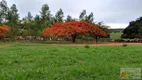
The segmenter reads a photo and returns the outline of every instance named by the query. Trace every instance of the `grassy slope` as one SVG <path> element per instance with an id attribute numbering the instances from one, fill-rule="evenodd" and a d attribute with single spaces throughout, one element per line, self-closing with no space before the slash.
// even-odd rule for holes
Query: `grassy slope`
<path id="1" fill-rule="evenodd" d="M 114 40 L 117 39 L 121 39 L 121 34 L 123 34 L 118 32 L 116 33 L 112 33 L 110 34 L 110 38 Z"/>
<path id="2" fill-rule="evenodd" d="M 125 47 L 120 46 L 112 47 L 92 47 L 88 48 L 80 47 L 51 46 L 50 44 L 41 44 L 15 43 L 9 43 L 4 45 L 12 45 L 12 47 L 6 48 L 0 48 L 0 80 L 51 80 L 100 80 L 119 80 L 120 72 L 120 68 L 126 67 L 127 68 L 137 68 L 135 67 L 141 68 L 142 66 L 142 46 L 140 45 L 136 45 Z M 3 45 L 5 44 L 0 44 Z"/>

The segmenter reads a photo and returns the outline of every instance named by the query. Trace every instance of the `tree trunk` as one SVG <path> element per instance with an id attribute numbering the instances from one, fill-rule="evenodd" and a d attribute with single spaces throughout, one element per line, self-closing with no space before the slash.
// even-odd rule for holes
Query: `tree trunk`
<path id="1" fill-rule="evenodd" d="M 98 36 L 96 36 L 96 44 L 98 41 Z"/>
<path id="2" fill-rule="evenodd" d="M 76 41 L 75 42 L 76 36 L 77 35 L 72 35 L 72 42 L 75 43 Z"/>

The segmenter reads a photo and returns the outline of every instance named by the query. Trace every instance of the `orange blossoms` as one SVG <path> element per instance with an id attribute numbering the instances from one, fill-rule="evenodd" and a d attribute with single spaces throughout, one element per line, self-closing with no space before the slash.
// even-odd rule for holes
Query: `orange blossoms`
<path id="1" fill-rule="evenodd" d="M 10 29 L 10 28 L 6 26 L 0 26 L 0 37 L 3 37 L 7 31 L 8 32 Z"/>
<path id="2" fill-rule="evenodd" d="M 81 34 L 86 35 L 84 34 L 89 33 L 92 37 L 97 36 L 106 36 L 106 33 L 96 25 L 92 23 L 89 23 L 85 21 L 70 21 L 72 22 L 68 22 L 62 23 L 63 22 L 56 23 L 51 27 L 45 28 L 43 32 L 43 36 L 47 36 L 56 37 L 61 36 L 72 37 L 73 40 L 77 35 Z"/>

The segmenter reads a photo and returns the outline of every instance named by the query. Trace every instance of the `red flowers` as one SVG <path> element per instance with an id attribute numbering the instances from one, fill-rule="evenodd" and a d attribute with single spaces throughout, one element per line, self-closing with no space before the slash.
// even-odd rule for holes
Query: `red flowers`
<path id="1" fill-rule="evenodd" d="M 54 37 L 52 36 L 56 37 L 61 36 L 72 37 L 73 35 L 76 36 L 80 34 L 84 34 L 85 35 L 87 33 L 91 34 L 92 38 L 93 37 L 97 35 L 102 36 L 106 36 L 106 33 L 96 25 L 92 23 L 89 23 L 85 21 L 73 21 L 69 22 L 61 23 L 56 23 L 51 27 L 47 27 L 49 28 L 44 29 L 43 34 L 43 36 L 50 36 Z"/>
<path id="2" fill-rule="evenodd" d="M 6 26 L 0 26 L 0 37 L 3 37 L 7 31 L 8 32 L 10 29 L 10 28 Z"/>

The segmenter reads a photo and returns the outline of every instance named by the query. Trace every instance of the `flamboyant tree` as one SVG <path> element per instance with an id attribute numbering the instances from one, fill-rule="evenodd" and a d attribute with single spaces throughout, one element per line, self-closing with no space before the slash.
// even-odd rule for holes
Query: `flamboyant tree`
<path id="1" fill-rule="evenodd" d="M 10 28 L 6 26 L 5 26 L 0 26 L 0 38 L 2 38 L 6 35 L 4 34 L 10 30 Z"/>
<path id="2" fill-rule="evenodd" d="M 87 34 L 91 34 L 89 35 L 93 37 L 96 36 L 106 36 L 106 33 L 96 25 L 95 24 L 84 21 L 70 21 L 72 22 L 68 22 L 62 23 L 64 22 L 55 23 L 52 27 L 48 27 L 44 29 L 43 34 L 43 36 L 57 37 L 62 36 L 70 37 L 72 38 L 72 42 L 75 42 L 76 37 L 81 34 L 85 35 Z"/>

